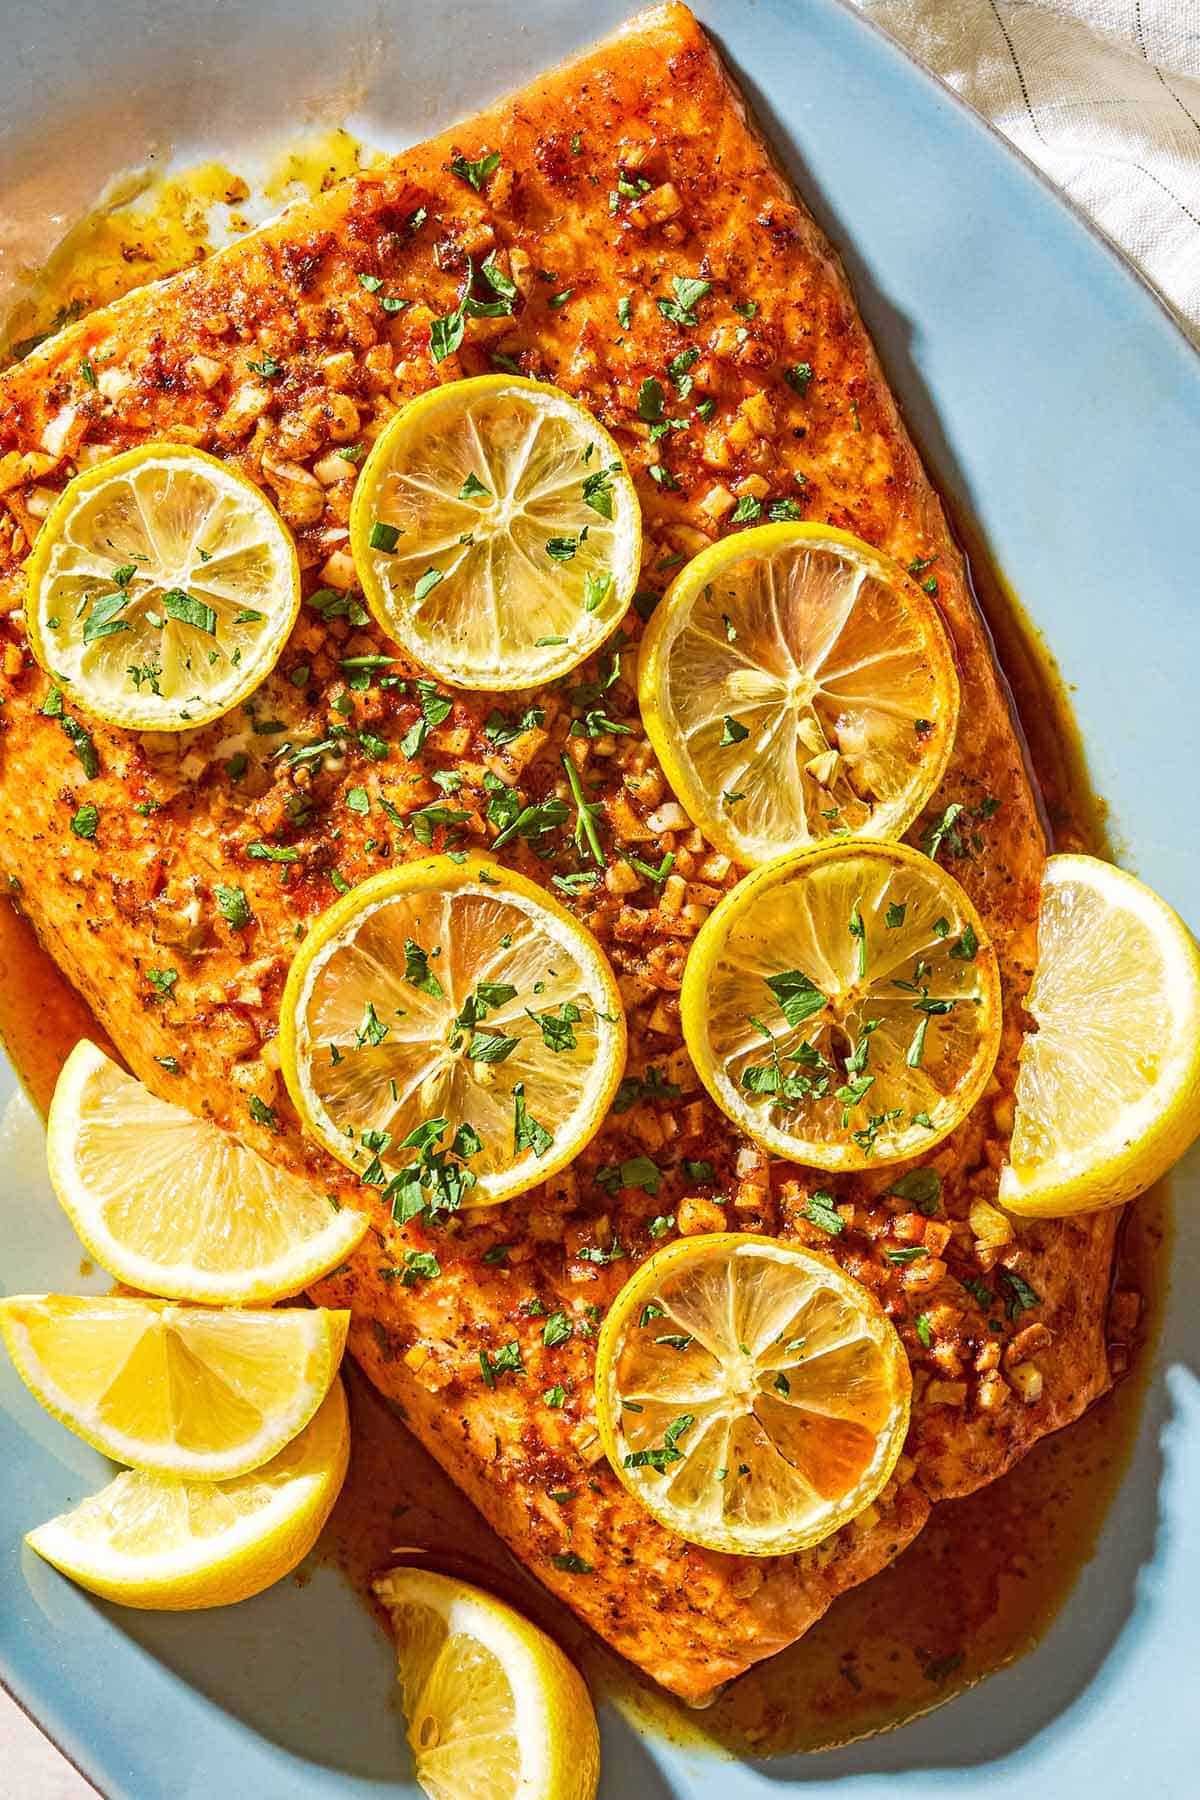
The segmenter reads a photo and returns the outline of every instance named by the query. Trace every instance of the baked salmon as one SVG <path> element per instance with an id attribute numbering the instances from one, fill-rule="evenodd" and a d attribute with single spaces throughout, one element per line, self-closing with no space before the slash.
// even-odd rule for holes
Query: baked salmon
<path id="1" fill-rule="evenodd" d="M 374 1216 L 362 1249 L 317 1290 L 323 1303 L 353 1308 L 352 1354 L 523 1562 L 620 1652 L 665 1687 L 693 1702 L 802 1634 L 841 1591 L 879 1571 L 920 1530 L 932 1503 L 995 1479 L 1039 1438 L 1077 1416 L 1107 1385 L 1106 1303 L 1115 1228 L 1112 1215 L 1007 1225 L 990 1209 L 1005 1151 L 1046 833 L 1020 734 L 943 509 L 904 427 L 834 252 L 775 164 L 712 45 L 684 6 L 645 11 L 598 48 L 445 135 L 337 186 L 190 270 L 84 318 L 0 376 L 0 867 L 40 937 L 140 1079 Z M 356 463 L 330 451 L 368 445 L 400 404 L 431 384 L 499 367 L 559 383 L 616 434 L 638 484 L 645 522 L 643 612 L 681 561 L 730 529 L 734 490 L 796 501 L 805 516 L 846 528 L 921 571 L 953 637 L 962 688 L 961 726 L 944 787 L 912 836 L 953 868 L 982 914 L 1002 962 L 1007 1026 L 993 1081 L 971 1116 L 928 1160 L 942 1182 L 935 1217 L 893 1192 L 896 1168 L 834 1179 L 771 1163 L 707 1102 L 681 1044 L 678 993 L 688 942 L 737 873 L 683 818 L 641 730 L 633 684 L 638 608 L 599 658 L 543 693 L 460 695 L 410 756 L 420 709 L 411 679 L 380 680 L 349 659 L 393 654 L 359 603 L 346 534 Z M 602 814 L 606 877 L 565 891 L 616 967 L 630 1025 L 630 1062 L 618 1109 L 572 1168 L 516 1202 L 437 1225 L 395 1225 L 374 1194 L 303 1135 L 278 1075 L 278 1006 L 297 938 L 339 892 L 396 858 L 496 837 L 485 777 L 497 777 L 530 806 L 559 793 L 567 733 L 590 708 L 622 728 L 571 740 Z M 819 1245 L 878 1296 L 907 1346 L 915 1381 L 911 1434 L 890 1486 L 868 1512 L 817 1549 L 763 1561 L 708 1553 L 670 1536 L 638 1507 L 601 1456 L 590 1390 L 595 1336 L 607 1304 L 637 1263 L 675 1233 L 729 1226 Z M 308 600 L 276 671 L 240 711 L 201 731 L 160 736 L 109 729 L 67 702 L 56 717 L 22 625 L 22 565 L 53 492 L 83 465 L 151 438 L 199 445 L 231 461 L 272 496 L 296 535 Z M 510 309 L 466 318 L 459 348 L 435 364 L 430 330 L 457 310 L 484 258 L 509 276 Z M 582 868 L 566 830 L 547 859 L 512 837 L 501 854 L 542 883 Z M 637 400 L 648 376 L 665 383 L 687 425 L 654 442 Z M 804 1215 L 812 1187 L 834 1187 L 846 1228 L 830 1238 Z M 595 1177 L 640 1156 L 657 1171 L 647 1186 L 615 1189 Z M 244 890 L 253 920 L 235 928 L 213 899 L 221 882 Z M 670 882 L 644 879 L 618 852 L 676 860 Z M 431 1249 L 441 1274 L 405 1286 L 405 1251 Z M 486 1353 L 517 1340 L 521 1366 L 490 1382 Z M 900 1267 L 882 1253 L 885 1232 L 928 1252 Z M 547 1347 L 542 1319 L 564 1312 L 572 1335 Z M 98 810 L 91 838 L 70 829 L 85 800 Z M 368 790 L 369 815 L 346 803 L 351 788 Z M 458 778 L 451 806 L 435 776 Z"/>

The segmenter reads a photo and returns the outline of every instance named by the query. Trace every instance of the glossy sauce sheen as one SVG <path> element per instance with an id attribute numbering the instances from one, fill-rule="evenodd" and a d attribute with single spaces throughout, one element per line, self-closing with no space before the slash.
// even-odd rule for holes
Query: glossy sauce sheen
<path id="1" fill-rule="evenodd" d="M 672 1735 L 700 1735 L 758 1753 L 841 1743 L 924 1710 L 1030 1647 L 1067 1593 L 1104 1515 L 1137 1414 L 1136 1383 L 1126 1380 L 1070 1431 L 1043 1441 L 1009 1476 L 965 1500 L 944 1504 L 912 1548 L 887 1572 L 842 1598 L 802 1642 L 743 1677 L 706 1714 L 688 1714 L 605 1652 L 517 1566 L 505 1548 L 365 1382 L 354 1378 L 355 1456 L 351 1479 L 330 1529 L 328 1544 L 360 1586 L 399 1552 L 411 1547 L 497 1586 L 544 1620 L 586 1661 L 601 1684 Z M 98 1035 L 83 1004 L 6 906 L 0 919 L 0 1031 L 35 1101 L 45 1109 L 60 1060 L 83 1031 Z M 1061 705 L 1020 636 L 997 591 L 983 595 L 1033 739 L 1035 760 L 1060 843 L 1094 843 L 1090 809 L 1065 746 L 1071 741 Z M 78 247 L 42 281 L 36 328 L 49 324 L 61 306 L 112 299 L 111 248 L 122 222 L 110 214 L 104 232 L 72 234 Z M 157 207 L 139 210 L 138 241 L 166 248 L 148 255 L 135 279 L 145 280 L 186 262 L 188 182 L 166 184 Z M 1120 1280 L 1147 1293 L 1162 1226 L 1158 1208 L 1143 1201 L 1124 1243 L 1131 1267 Z M 291 164 L 301 181 L 317 189 L 334 164 L 321 147 Z M 209 170 L 194 185 L 203 199 L 228 180 L 241 187 L 227 170 Z M 110 274 L 89 269 L 89 257 L 102 251 Z"/>

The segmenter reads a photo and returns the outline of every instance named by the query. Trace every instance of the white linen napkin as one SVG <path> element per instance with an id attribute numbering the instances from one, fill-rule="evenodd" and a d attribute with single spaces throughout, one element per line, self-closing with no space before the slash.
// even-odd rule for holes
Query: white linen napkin
<path id="1" fill-rule="evenodd" d="M 1186 331 L 1200 344 L 1200 0 L 854 0 L 860 9 L 950 85 L 1029 157 L 1114 241 L 1166 298 Z"/>

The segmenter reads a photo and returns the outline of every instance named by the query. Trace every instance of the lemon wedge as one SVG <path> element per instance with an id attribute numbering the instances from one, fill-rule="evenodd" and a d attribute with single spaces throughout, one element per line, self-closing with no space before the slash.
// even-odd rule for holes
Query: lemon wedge
<path id="1" fill-rule="evenodd" d="M 597 648 L 620 621 L 636 588 L 641 556 L 641 512 L 632 480 L 615 442 L 583 405 L 553 386 L 506 374 L 449 383 L 411 400 L 388 424 L 362 467 L 351 512 L 351 548 L 368 603 L 384 631 L 434 675 L 463 688 L 505 690 L 538 686 L 566 672 Z"/>
<path id="2" fill-rule="evenodd" d="M 197 449 L 170 443 L 149 443 L 102 462 L 71 479 L 41 527 L 27 570 L 26 615 L 31 647 L 38 661 L 75 701 L 111 724 L 137 730 L 180 731 L 200 726 L 230 711 L 273 669 L 301 605 L 296 547 L 285 525 L 263 493 L 233 467 Z"/>
<path id="3" fill-rule="evenodd" d="M 436 856 L 390 869 L 356 886 L 313 924 L 291 967 L 281 1010 L 282 1066 L 288 1089 L 309 1130 L 351 1169 L 388 1192 L 397 1218 L 430 1206 L 482 1205 L 505 1200 L 544 1180 L 575 1157 L 603 1122 L 624 1067 L 625 1022 L 615 978 L 597 943 L 569 912 L 538 886 L 485 856 Z"/>
<path id="4" fill-rule="evenodd" d="M 952 650 L 936 605 L 898 565 L 860 540 L 824 524 L 779 523 L 731 535 L 702 552 L 681 570 L 651 618 L 639 655 L 639 696 L 645 727 L 669 781 L 695 825 L 744 867 L 835 837 L 899 838 L 926 806 L 942 777 L 954 739 L 960 697 Z"/>
<path id="5" fill-rule="evenodd" d="M 592 1800 L 599 1780 L 599 1742 L 594 1710 L 585 1683 L 557 1645 L 547 1635 L 495 1597 L 460 1580 L 415 1568 L 397 1568 L 376 1581 L 374 1592 L 389 1614 L 397 1649 L 399 1681 L 418 1781 L 432 1800 Z"/>
<path id="6" fill-rule="evenodd" d="M 126 1469 L 98 1493 L 26 1535 L 26 1542 L 43 1558 L 88 1591 L 119 1604 L 145 1610 L 189 1610 L 230 1604 L 257 1594 L 292 1571 L 313 1546 L 338 1495 L 348 1466 L 350 1439 L 345 1393 L 338 1379 L 310 1423 L 261 1469 L 224 1482 L 170 1479 Z"/>
<path id="7" fill-rule="evenodd" d="M 126 1285 L 155 1295 L 213 1303 L 260 1303 L 296 1293 L 345 1259 L 367 1230 L 366 1215 L 346 1207 L 337 1211 L 323 1192 L 271 1164 L 212 1124 L 158 1098 L 87 1040 L 79 1042 L 62 1069 L 50 1109 L 47 1132 L 49 1172 L 58 1198 L 83 1242 L 99 1263 Z"/>
<path id="8" fill-rule="evenodd" d="M 1010 1161 L 1000 1174 L 999 1201 L 1015 1215 L 1054 1217 L 1119 1205 L 1158 1180 L 1200 1134 L 1200 950 L 1187 927 L 1169 905 L 1136 878 L 1104 861 L 1084 855 L 1054 855 L 1044 865 L 1039 917 L 1037 967 L 1025 1006 L 1036 1025 L 1021 1047 Z"/>
<path id="9" fill-rule="evenodd" d="M 722 900 L 694 939 L 681 988 L 683 1034 L 697 1072 L 724 1113 L 773 1153 L 826 1170 L 848 1170 L 918 1155 L 947 1135 L 965 1117 L 986 1084 L 999 1048 L 1001 1009 L 997 961 L 978 914 L 959 884 L 933 861 L 906 846 L 854 841 L 781 857 L 747 877 Z"/>
<path id="10" fill-rule="evenodd" d="M 55 1418 L 113 1460 L 160 1475 L 192 1480 L 222 1481 L 255 1469 L 273 1457 L 309 1422 L 332 1384 L 344 1349 L 349 1313 L 306 1308 L 260 1311 L 182 1307 L 157 1299 L 15 1296 L 0 1302 L 0 1333 L 25 1385 Z"/>
<path id="11" fill-rule="evenodd" d="M 616 1295 L 599 1338 L 595 1376 L 598 1422 L 606 1454 L 624 1484 L 659 1522 L 691 1543 L 729 1554 L 764 1556 L 794 1552 L 825 1540 L 873 1502 L 889 1479 L 907 1433 L 912 1375 L 899 1336 L 869 1292 L 825 1257 L 750 1234 L 730 1233 L 684 1238 L 651 1256 Z"/>

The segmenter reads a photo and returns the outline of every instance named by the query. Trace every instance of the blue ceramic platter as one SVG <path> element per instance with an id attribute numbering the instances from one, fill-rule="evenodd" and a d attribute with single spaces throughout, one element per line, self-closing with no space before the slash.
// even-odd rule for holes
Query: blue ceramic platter
<path id="1" fill-rule="evenodd" d="M 846 257 L 884 365 L 939 480 L 988 546 L 1070 681 L 1096 785 L 1110 803 L 1121 855 L 1200 928 L 1200 837 L 1195 792 L 1200 756 L 1200 615 L 1194 542 L 1200 523 L 1200 361 L 1150 292 L 999 138 L 838 0 L 700 0 L 697 9 L 718 37 L 798 186 Z M 116 1800 L 320 1800 L 411 1795 L 385 1642 L 342 1580 L 325 1567 L 229 1612 L 175 1617 L 123 1613 L 88 1599 L 22 1548 L 22 1533 L 108 1478 L 103 1461 L 41 1414 L 4 1360 L 0 1365 L 0 1671 L 15 1695 L 101 1790 Z M 1200 1729 L 1193 1682 L 1200 1660 L 1200 1392 L 1194 1370 L 1200 1334 L 1200 1157 L 1178 1173 L 1173 1281 L 1136 1453 L 1091 1564 L 1038 1650 L 948 1707 L 900 1731 L 833 1754 L 744 1766 L 640 1738 L 611 1710 L 604 1714 L 604 1798 L 731 1800 L 802 1792 L 814 1800 L 904 1795 L 1068 1800 L 1196 1793 Z M 344 119 L 370 142 L 398 148 L 469 112 L 605 32 L 629 9 L 617 0 L 460 0 L 441 8 L 400 0 L 9 0 L 0 80 L 0 208 L 10 226 L 84 211 L 108 175 L 156 156 L 240 155 L 307 124 Z M 7 1292 L 73 1287 L 80 1252 L 28 1150 L 11 1129 L 0 1145 L 0 1284 Z M 0 1101 L 15 1084 L 0 1070 Z"/>

